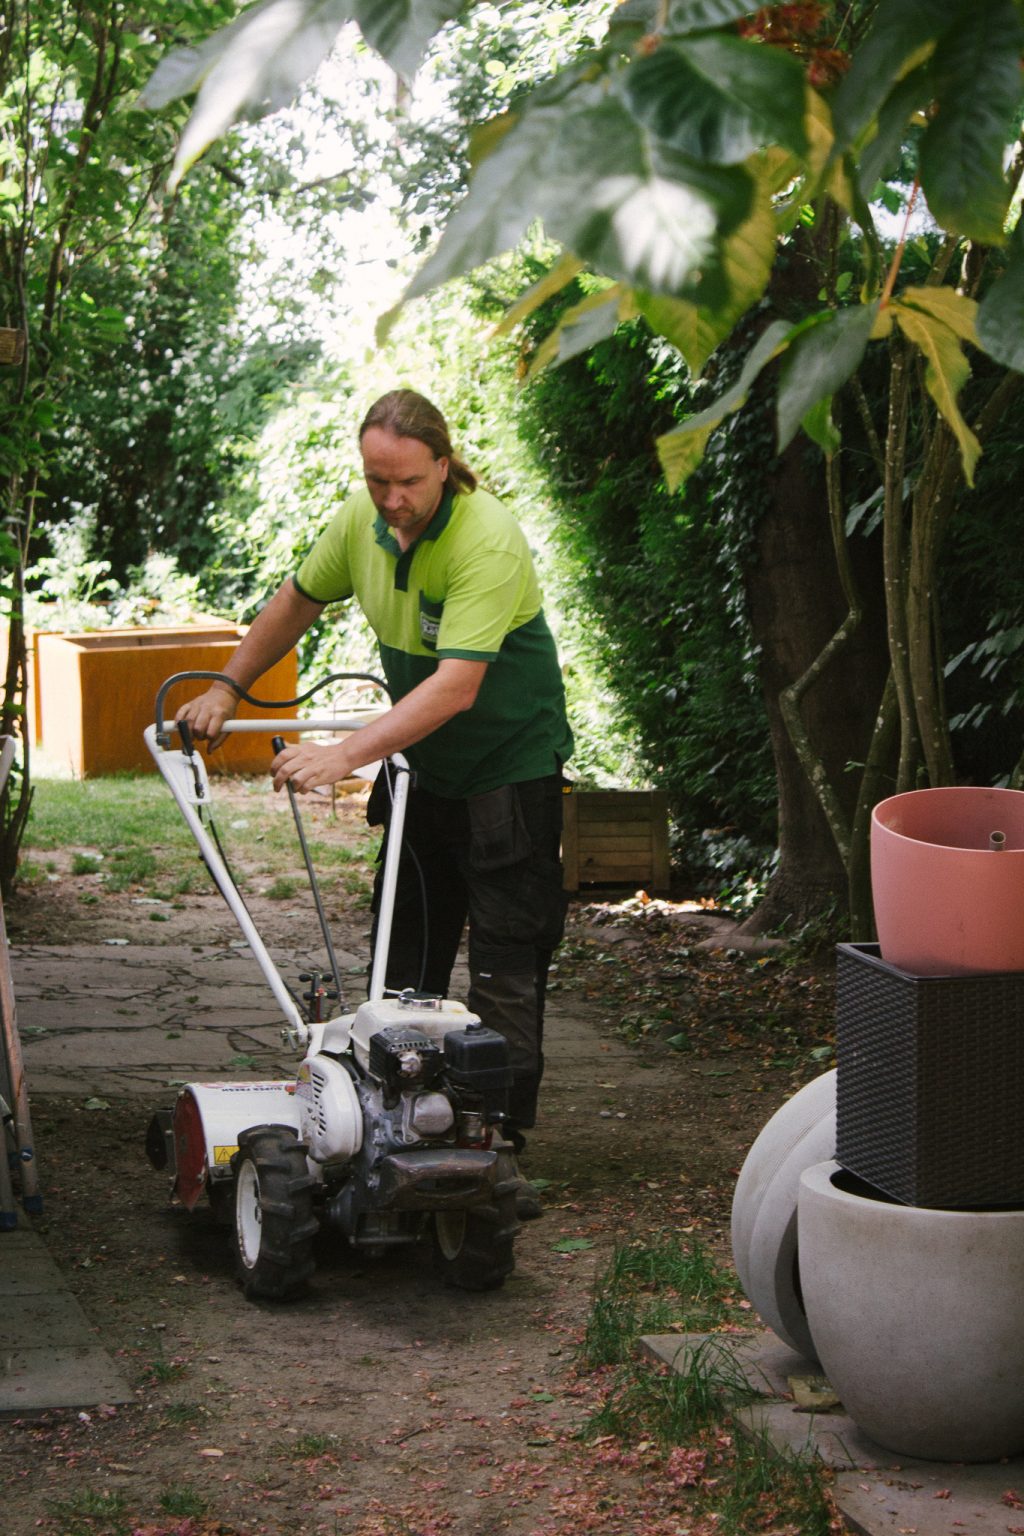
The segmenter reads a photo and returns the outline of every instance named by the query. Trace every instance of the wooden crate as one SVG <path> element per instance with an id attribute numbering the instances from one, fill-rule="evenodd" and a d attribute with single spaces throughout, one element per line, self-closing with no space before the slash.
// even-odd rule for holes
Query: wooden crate
<path id="1" fill-rule="evenodd" d="M 84 634 L 47 632 L 35 634 L 35 696 L 40 743 L 47 756 L 65 764 L 76 779 L 126 771 L 155 771 L 155 764 L 143 740 L 143 730 L 153 720 L 156 692 L 169 675 L 188 670 L 220 671 L 237 649 L 246 629 L 213 620 L 206 625 L 111 629 Z M 273 754 L 266 735 L 236 734 L 207 759 L 212 772 L 265 773 Z M 260 680 L 258 698 L 293 698 L 297 691 L 297 659 L 293 650 Z M 176 707 L 208 686 L 204 681 L 177 684 L 165 700 L 165 718 L 172 721 Z M 261 712 L 243 703 L 238 716 L 258 716 Z M 293 708 L 274 712 L 277 716 L 295 715 Z"/>
<path id="2" fill-rule="evenodd" d="M 565 797 L 563 827 L 564 888 L 577 891 L 582 884 L 631 885 L 651 892 L 669 890 L 668 818 L 667 797 L 664 791 L 571 790 Z"/>

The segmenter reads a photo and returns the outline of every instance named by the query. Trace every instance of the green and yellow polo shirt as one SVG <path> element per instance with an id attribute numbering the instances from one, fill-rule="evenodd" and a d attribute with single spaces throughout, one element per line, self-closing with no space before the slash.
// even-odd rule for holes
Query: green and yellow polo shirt
<path id="1" fill-rule="evenodd" d="M 564 692 L 554 641 L 543 614 L 540 591 L 526 539 L 517 521 L 495 497 L 480 489 L 466 496 L 448 489 L 425 530 L 404 553 L 365 489 L 348 498 L 306 557 L 293 579 L 299 592 L 316 602 L 329 603 L 355 595 L 377 637 L 383 670 L 395 699 L 403 697 L 435 670 L 439 659 L 450 657 L 486 661 L 489 665 L 475 704 L 405 753 L 424 788 L 443 796 L 459 797 L 550 774 L 571 755 L 573 742 L 566 718 Z"/>

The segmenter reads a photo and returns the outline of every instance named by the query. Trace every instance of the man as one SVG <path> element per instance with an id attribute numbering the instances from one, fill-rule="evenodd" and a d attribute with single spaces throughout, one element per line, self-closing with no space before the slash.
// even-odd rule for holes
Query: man
<path id="1" fill-rule="evenodd" d="M 259 614 L 224 672 L 244 690 L 293 646 L 329 603 L 355 595 L 376 634 L 393 705 L 383 716 L 339 744 L 287 746 L 271 763 L 276 790 L 290 782 L 301 793 L 345 779 L 358 764 L 404 751 L 414 772 L 386 983 L 445 995 L 463 928 L 469 918 L 470 1008 L 508 1040 L 514 1076 L 506 1133 L 519 1153 L 534 1119 L 541 1075 L 544 1000 L 551 953 L 562 937 L 565 909 L 560 861 L 562 765 L 572 750 L 560 671 L 527 543 L 517 522 L 453 453 L 444 417 L 414 390 L 396 390 L 376 401 L 359 433 L 366 488 L 349 497 L 302 563 Z M 237 701 L 233 689 L 219 682 L 180 711 L 197 736 L 217 744 Z M 387 772 L 382 772 L 367 808 L 371 825 L 388 822 Z M 523 1200 L 521 1214 L 540 1214 Z"/>

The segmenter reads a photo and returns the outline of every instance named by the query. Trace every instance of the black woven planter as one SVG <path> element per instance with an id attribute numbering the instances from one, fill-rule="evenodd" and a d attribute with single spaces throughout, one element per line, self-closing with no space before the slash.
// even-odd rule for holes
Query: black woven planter
<path id="1" fill-rule="evenodd" d="M 1024 972 L 950 977 L 911 975 L 881 960 L 877 945 L 842 944 L 837 950 L 837 1162 L 890 1197 L 909 1205 L 957 1209 L 1024 1204 Z"/>

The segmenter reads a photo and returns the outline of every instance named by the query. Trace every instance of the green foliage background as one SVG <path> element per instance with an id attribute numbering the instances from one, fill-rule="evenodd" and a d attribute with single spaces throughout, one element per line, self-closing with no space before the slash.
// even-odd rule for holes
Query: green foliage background
<path id="1" fill-rule="evenodd" d="M 703 30 L 745 14 L 730 0 L 705 12 L 679 0 L 666 9 L 638 0 L 618 12 L 609 43 L 595 44 L 607 5 L 535 0 L 509 9 L 480 4 L 433 40 L 424 67 L 431 104 L 369 74 L 332 105 L 308 90 L 301 109 L 348 135 L 347 167 L 319 180 L 303 163 L 298 130 L 234 132 L 216 143 L 170 198 L 142 199 L 131 217 L 117 197 L 124 182 L 157 188 L 173 154 L 173 119 L 137 111 L 102 124 L 107 154 L 83 173 L 73 279 L 61 289 L 41 387 L 7 402 L 5 452 L 31 415 L 17 474 L 40 477 L 23 500 L 35 518 L 33 589 L 65 618 L 86 624 L 207 611 L 248 618 L 288 573 L 355 481 L 355 428 L 369 400 L 400 381 L 422 389 L 444 408 L 461 451 L 528 525 L 562 646 L 581 775 L 592 782 L 653 783 L 668 789 L 690 871 L 758 862 L 775 842 L 776 790 L 748 604 L 757 524 L 765 509 L 764 468 L 779 446 L 767 410 L 748 404 L 705 433 L 707 407 L 727 396 L 759 327 L 781 313 L 786 331 L 780 395 L 812 476 L 824 485 L 822 448 L 834 450 L 831 400 L 811 402 L 806 379 L 825 388 L 832 340 L 857 341 L 871 317 L 850 300 L 877 280 L 892 252 L 884 240 L 868 254 L 848 227 L 823 261 L 817 314 L 797 284 L 785 299 L 744 290 L 754 324 L 716 352 L 708 383 L 693 383 L 692 322 L 726 336 L 737 315 L 715 309 L 723 272 L 652 297 L 658 221 L 631 256 L 611 219 L 582 220 L 588 196 L 634 143 L 656 147 L 685 195 L 713 208 L 726 261 L 753 235 L 738 229 L 742 184 L 763 193 L 754 147 L 769 141 L 811 164 L 805 77 L 792 53 L 759 47 L 753 74 L 731 74 L 751 53 L 738 37 Z M 954 656 L 945 683 L 961 776 L 1003 782 L 1021 736 L 1024 577 L 1014 559 L 1020 408 L 1014 403 L 979 464 L 976 492 L 959 496 L 938 578 L 937 651 Z M 533 310 L 522 349 L 491 334 L 502 309 L 555 260 L 534 230 L 519 253 L 407 305 L 385 344 L 368 353 L 343 339 L 344 301 L 337 298 L 338 215 L 377 204 L 393 209 L 399 268 L 447 230 L 419 290 L 475 261 L 538 213 L 605 276 L 561 274 L 558 297 Z M 853 189 L 803 168 L 819 209 L 794 207 L 788 227 L 768 219 L 778 289 L 829 225 L 829 198 L 874 196 L 878 173 L 894 176 L 885 198 L 900 205 L 917 167 L 937 207 L 957 193 L 934 126 L 906 128 L 900 91 Z M 835 99 L 839 134 L 859 133 L 899 75 L 898 47 L 880 29 L 878 78 L 858 62 Z M 358 613 L 332 612 L 302 646 L 304 672 L 372 665 L 372 644 Z M 846 409 L 844 458 L 850 539 L 876 538 L 880 511 L 867 450 Z M 255 309 L 251 289 L 260 221 L 271 212 L 303 255 L 294 284 L 270 279 Z M 137 86 L 164 43 L 211 31 L 218 17 L 159 7 L 126 82 Z M 958 68 L 978 27 L 961 0 L 937 26 L 936 58 Z M 872 344 L 859 372 L 868 414 L 883 431 L 888 385 L 882 347 Z M 1004 124 L 985 119 L 979 162 L 991 225 Z M 667 490 L 655 443 L 680 424 L 688 477 L 682 491 Z M 900 282 L 921 285 L 942 251 L 939 233 L 908 245 Z M 936 423 L 922 388 L 913 402 L 908 484 Z M 999 273 L 1010 319 L 1022 260 L 1017 237 L 990 270 L 984 301 Z M 556 323 L 561 366 L 517 387 L 545 332 Z M 475 140 L 470 213 L 452 213 L 467 182 L 472 121 L 490 119 L 489 138 Z M 999 100 L 1017 99 L 998 40 L 986 52 Z M 998 372 L 975 348 L 964 415 Z M 84 33 L 66 64 L 69 101 L 93 57 Z M 700 122 L 668 110 L 684 77 L 707 114 Z M 55 134 L 52 163 L 69 177 L 82 138 Z M 372 41 L 387 18 L 377 0 L 361 0 L 356 14 Z M 950 86 L 942 71 L 909 78 L 907 101 Z M 704 91 L 716 60 L 738 93 L 732 104 Z M 877 6 L 834 6 L 859 40 Z M 667 19 L 677 29 L 646 55 L 637 38 Z M 331 338 L 306 307 L 320 299 L 340 317 Z M 934 341 L 942 326 L 911 306 L 898 311 Z M 905 0 L 891 0 L 915 36 L 926 24 Z M 55 29 L 44 36 L 49 69 L 62 68 Z M 0 187 L 0 218 L 14 219 L 13 183 Z M 49 278 L 41 257 L 28 285 L 38 300 Z M 1015 33 L 1007 0 L 997 0 L 1006 41 Z M 957 100 L 956 121 L 970 124 L 978 104 Z M 20 85 L 9 70 L 4 99 L 13 112 Z M 523 170 L 504 189 L 496 168 Z M 216 91 L 198 110 L 216 119 Z M 645 169 L 635 195 L 653 194 Z"/>

